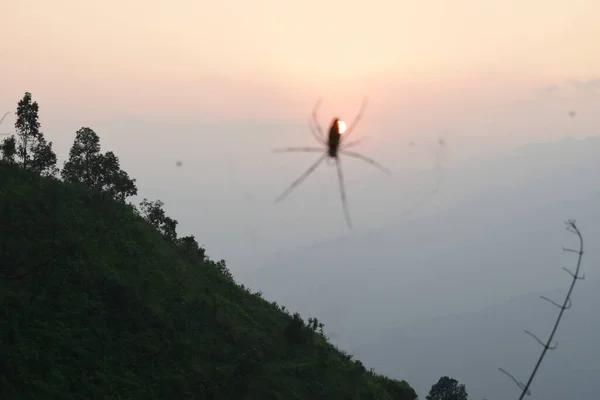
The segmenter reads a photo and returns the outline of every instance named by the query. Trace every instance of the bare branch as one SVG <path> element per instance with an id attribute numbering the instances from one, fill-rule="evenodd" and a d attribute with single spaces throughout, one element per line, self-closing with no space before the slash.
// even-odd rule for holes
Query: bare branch
<path id="1" fill-rule="evenodd" d="M 525 384 L 524 383 L 519 381 L 511 374 L 502 368 L 497 368 L 506 375 L 513 380 L 513 381 L 519 388 L 523 390 L 525 388 Z M 526 394 L 530 395 L 531 393 L 529 392 Z"/>
<path id="2" fill-rule="evenodd" d="M 550 345 L 545 343 L 534 334 L 527 330 L 525 330 L 525 333 L 529 335 L 535 339 L 541 346 L 551 350 L 555 349 L 557 346 L 557 344 L 553 345 L 555 346 L 550 346 Z"/>
<path id="3" fill-rule="evenodd" d="M 545 300 L 558 307 L 558 308 L 562 308 L 567 309 L 571 307 L 572 303 L 572 302 L 570 298 L 568 300 L 568 304 L 564 305 L 564 306 L 559 304 L 548 298 L 544 296 L 540 296 L 541 299 Z"/>
<path id="4" fill-rule="evenodd" d="M 563 271 L 564 270 L 570 275 L 574 278 L 572 279 L 581 280 L 585 280 L 585 275 L 583 275 L 579 276 L 575 274 L 568 269 L 563 267 Z"/>
<path id="5" fill-rule="evenodd" d="M 564 248 L 562 249 L 566 251 L 578 254 L 576 269 L 574 273 L 567 269 L 563 268 L 571 275 L 572 279 L 569 289 L 565 297 L 563 304 L 561 305 L 545 297 L 541 296 L 541 298 L 560 308 L 560 310 L 550 335 L 545 343 L 532 333 L 526 330 L 525 332 L 531 336 L 544 347 L 536 363 L 526 384 L 524 385 L 513 376 L 499 367 L 500 371 L 509 376 L 522 391 L 519 400 L 522 400 L 525 396 L 531 394 L 529 389 L 548 350 L 556 349 L 556 344 L 551 346 L 552 341 L 557 330 L 565 310 L 570 308 L 572 304 L 571 297 L 575 284 L 579 280 L 583 280 L 584 276 L 579 274 L 582 261 L 582 256 L 584 252 L 584 245 L 582 236 L 574 220 L 568 220 L 566 229 L 570 232 L 576 234 L 579 240 L 579 250 Z"/>

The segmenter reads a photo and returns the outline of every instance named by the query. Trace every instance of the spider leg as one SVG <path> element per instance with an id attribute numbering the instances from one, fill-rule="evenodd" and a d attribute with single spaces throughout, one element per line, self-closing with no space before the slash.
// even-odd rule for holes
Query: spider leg
<path id="1" fill-rule="evenodd" d="M 387 174 L 391 174 L 391 171 L 376 161 L 359 153 L 350 151 L 341 150 L 340 153 L 343 154 L 348 155 L 348 156 L 360 159 L 372 165 L 381 170 L 385 173 Z"/>
<path id="2" fill-rule="evenodd" d="M 323 148 L 309 147 L 286 147 L 288 148 L 274 149 L 272 151 L 277 153 L 286 152 L 323 152 Z"/>
<path id="3" fill-rule="evenodd" d="M 323 101 L 322 97 L 317 100 L 317 102 L 312 111 L 312 119 L 314 123 L 314 128 L 316 128 L 316 133 L 313 129 L 313 124 L 309 125 L 311 126 L 311 133 L 312 131 L 314 137 L 321 143 L 326 143 L 325 140 L 325 135 L 321 126 L 318 120 L 317 114 L 317 110 L 318 110 Z"/>
<path id="4" fill-rule="evenodd" d="M 356 127 L 358 123 L 362 118 L 363 115 L 368 101 L 368 97 L 366 95 L 363 99 L 361 106 L 358 113 L 355 118 L 351 125 L 350 125 L 346 131 L 342 136 L 342 140 L 346 140 L 347 138 L 353 131 Z"/>
<path id="5" fill-rule="evenodd" d="M 341 150 L 354 146 L 362 142 L 365 138 L 364 137 L 359 139 L 358 139 L 348 143 L 341 146 Z"/>
<path id="6" fill-rule="evenodd" d="M 296 180 L 275 200 L 275 203 L 279 202 L 285 197 L 298 185 L 310 175 L 329 154 L 325 153 L 313 164 Z"/>
<path id="7" fill-rule="evenodd" d="M 336 158 L 337 173 L 338 177 L 340 194 L 344 215 L 347 224 L 349 228 L 353 228 L 352 227 L 350 216 L 348 208 L 345 188 L 343 174 L 341 167 L 340 159 Z"/>
<path id="8" fill-rule="evenodd" d="M 322 130 L 319 131 L 321 132 L 320 135 L 313 124 L 313 123 L 309 118 L 309 126 L 311 133 L 316 140 L 321 144 L 326 145 L 326 142 L 324 137 L 323 136 Z"/>

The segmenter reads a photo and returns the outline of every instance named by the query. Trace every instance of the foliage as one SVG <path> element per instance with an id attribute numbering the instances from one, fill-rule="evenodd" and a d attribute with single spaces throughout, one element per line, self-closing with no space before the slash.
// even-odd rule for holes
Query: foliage
<path id="1" fill-rule="evenodd" d="M 78 182 L 84 184 L 89 187 L 107 192 L 115 199 L 123 203 L 127 197 L 137 195 L 136 179 L 130 179 L 128 175 L 125 171 L 121 170 L 119 161 L 116 155 L 110 151 L 104 154 L 100 154 L 100 140 L 98 135 L 89 127 L 82 127 L 76 132 L 76 136 L 69 154 L 69 160 L 64 163 L 62 174 L 63 179 L 67 182 Z"/>
<path id="2" fill-rule="evenodd" d="M 0 152 L 2 156 L 3 161 L 11 163 L 15 161 L 16 149 L 16 138 L 12 135 L 9 137 L 4 139 L 0 146 Z"/>
<path id="3" fill-rule="evenodd" d="M 310 333 L 310 329 L 305 325 L 300 314 L 296 312 L 292 316 L 292 318 L 287 325 L 284 331 L 284 336 L 287 343 L 291 345 L 299 345 L 304 344 L 310 340 L 312 336 Z"/>
<path id="4" fill-rule="evenodd" d="M 176 228 L 178 221 L 167 216 L 163 208 L 164 204 L 161 200 L 148 201 L 145 197 L 140 204 L 140 213 L 146 220 L 169 240 L 175 240 L 177 236 L 176 233 Z"/>
<path id="5" fill-rule="evenodd" d="M 407 383 L 389 379 L 367 370 L 314 331 L 323 328 L 315 318 L 308 327 L 297 313 L 293 316 L 234 282 L 223 260 L 213 263 L 192 236 L 173 241 L 134 212 L 132 206 L 114 200 L 109 193 L 91 190 L 84 185 L 44 178 L 15 164 L 0 161 L 0 304 L 0 398 L 13 399 L 247 399 L 347 399 L 414 400 L 417 396 Z"/>
<path id="6" fill-rule="evenodd" d="M 317 332 L 321 334 L 322 335 L 324 335 L 324 330 L 323 332 L 324 324 L 319 321 L 316 317 L 314 317 L 308 319 L 308 326 L 311 331 L 317 333 Z"/>
<path id="7" fill-rule="evenodd" d="M 52 142 L 47 143 L 42 132 L 40 130 L 40 124 L 38 120 L 39 105 L 36 101 L 32 102 L 32 98 L 31 93 L 26 92 L 23 98 L 18 102 L 17 111 L 17 119 L 15 123 L 15 128 L 19 139 L 16 148 L 16 154 L 23 168 L 33 170 L 39 174 L 52 176 L 56 174 L 57 170 L 56 166 L 57 160 L 56 156 L 52 149 Z"/>
<path id="8" fill-rule="evenodd" d="M 448 377 L 448 376 L 444 376 L 439 379 L 437 383 L 432 386 L 429 393 L 426 397 L 426 400 L 468 400 L 468 395 L 464 384 L 459 384 L 457 380 Z"/>
<path id="9" fill-rule="evenodd" d="M 62 172 L 63 179 L 67 182 L 79 182 L 91 187 L 95 187 L 100 185 L 100 140 L 98 135 L 91 129 L 86 127 L 82 127 L 76 133 L 75 139 L 69 153 L 69 160 L 65 162 Z"/>
<path id="10" fill-rule="evenodd" d="M 213 261 L 213 264 L 216 268 L 217 270 L 223 277 L 232 282 L 234 281 L 232 274 L 231 274 L 226 265 L 226 261 L 222 259 L 215 263 Z M 257 293 L 257 297 L 261 297 L 261 295 Z"/>
<path id="11" fill-rule="evenodd" d="M 191 255 L 200 258 L 200 260 L 205 260 L 206 256 L 204 248 L 200 246 L 196 240 L 194 235 L 187 236 L 178 238 L 178 244 Z"/>

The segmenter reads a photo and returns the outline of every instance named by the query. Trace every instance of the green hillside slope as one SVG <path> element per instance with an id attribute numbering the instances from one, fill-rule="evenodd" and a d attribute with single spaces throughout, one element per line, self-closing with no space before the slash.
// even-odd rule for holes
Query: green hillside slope
<path id="1" fill-rule="evenodd" d="M 90 190 L 83 186 L 43 177 L 0 161 L 0 372 L 0 399 L 212 399 L 242 400 L 295 399 L 415 399 L 416 395 L 408 384 L 376 375 L 327 342 L 317 327 L 308 327 L 306 323 L 238 285 L 216 263 L 185 251 L 167 240 L 129 206 L 117 203 L 108 195 Z"/>

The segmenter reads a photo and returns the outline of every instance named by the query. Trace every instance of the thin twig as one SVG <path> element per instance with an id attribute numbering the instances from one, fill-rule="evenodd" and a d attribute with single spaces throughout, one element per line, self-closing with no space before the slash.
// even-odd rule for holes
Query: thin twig
<path id="1" fill-rule="evenodd" d="M 525 386 L 525 384 L 524 383 L 519 381 L 511 374 L 502 368 L 498 368 L 498 369 L 510 378 L 511 378 L 516 385 L 523 390 Z M 530 394 L 529 392 L 528 394 Z"/>
<path id="2" fill-rule="evenodd" d="M 563 305 L 565 306 L 559 304 L 548 298 L 544 296 L 540 296 L 541 299 L 545 300 L 558 307 L 558 308 L 562 308 L 567 309 L 571 307 L 572 303 L 570 297 L 568 303 L 569 304 Z"/>
<path id="3" fill-rule="evenodd" d="M 531 336 L 543 346 L 543 349 L 526 384 L 519 381 L 512 375 L 500 367 L 499 370 L 511 378 L 522 391 L 519 400 L 521 400 L 527 395 L 532 395 L 529 389 L 545 356 L 547 351 L 555 349 L 557 345 L 552 346 L 551 344 L 565 310 L 569 309 L 572 304 L 571 297 L 576 281 L 585 279 L 585 276 L 579 274 L 584 250 L 583 239 L 581 234 L 574 220 L 568 220 L 566 223 L 568 231 L 577 235 L 580 245 L 578 250 L 571 249 L 563 247 L 563 251 L 572 252 L 578 254 L 576 269 L 574 273 L 567 269 L 563 268 L 572 278 L 571 284 L 562 305 L 551 300 L 541 295 L 542 299 L 547 301 L 556 306 L 560 309 L 559 313 L 553 328 L 546 342 L 545 343 L 532 333 L 526 330 L 525 332 Z"/>

